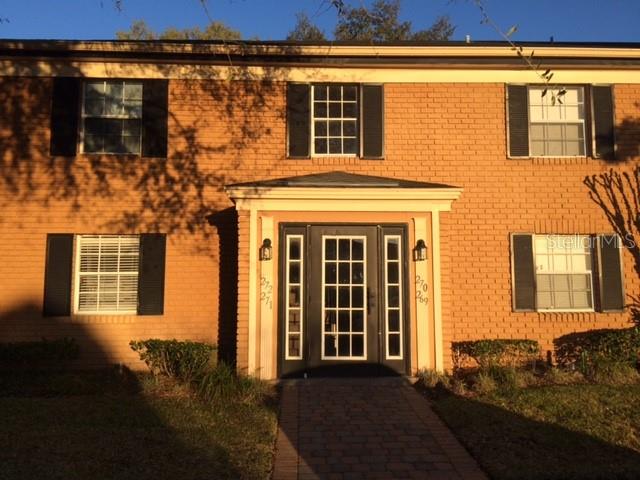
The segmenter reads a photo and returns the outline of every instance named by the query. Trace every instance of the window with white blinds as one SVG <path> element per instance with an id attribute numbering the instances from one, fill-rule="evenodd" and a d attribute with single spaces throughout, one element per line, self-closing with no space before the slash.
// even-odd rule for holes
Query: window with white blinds
<path id="1" fill-rule="evenodd" d="M 76 313 L 137 313 L 138 290 L 139 252 L 140 239 L 139 235 L 81 235 L 77 237 L 76 254 Z"/>

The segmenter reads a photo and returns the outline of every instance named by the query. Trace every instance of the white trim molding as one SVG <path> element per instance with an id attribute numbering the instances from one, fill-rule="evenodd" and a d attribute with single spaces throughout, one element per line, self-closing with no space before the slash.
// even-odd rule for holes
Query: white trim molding
<path id="1" fill-rule="evenodd" d="M 259 347 L 260 355 L 260 362 L 258 368 L 259 378 L 268 379 L 274 378 L 276 374 L 273 370 L 274 365 L 271 359 L 273 354 L 274 330 L 274 266 L 275 258 L 259 262 L 260 266 L 260 284 L 259 288 L 260 304 L 260 343 Z M 262 243 L 262 239 L 269 239 L 274 241 L 274 224 L 273 217 L 261 216 L 261 237 L 258 243 Z"/>
<path id="2" fill-rule="evenodd" d="M 434 333 L 435 359 L 435 370 L 442 373 L 444 369 L 444 354 L 441 297 L 441 259 L 439 214 L 435 211 L 431 218 L 432 238 L 432 258 L 433 280 L 432 278 L 433 289 Z"/>
<path id="3" fill-rule="evenodd" d="M 258 289 L 257 291 L 258 274 L 257 259 L 258 217 L 256 209 L 251 209 L 249 223 L 249 302 L 248 335 L 249 340 L 248 345 L 248 374 L 255 375 L 258 367 L 257 348 L 258 344 L 257 340 L 258 334 L 257 327 Z"/>
<path id="4" fill-rule="evenodd" d="M 431 296 L 430 291 L 432 282 L 428 275 L 428 265 L 427 261 L 421 261 L 419 262 L 414 262 L 415 269 L 414 288 L 416 289 L 415 296 L 416 336 L 417 349 L 416 354 L 418 369 L 426 369 L 433 368 L 431 360 L 431 352 L 428 344 L 435 339 L 429 338 L 429 307 L 428 303 Z M 428 241 L 427 220 L 425 216 L 413 217 L 414 229 L 414 242 L 420 239 Z M 427 292 L 422 291 L 423 285 L 426 285 Z"/>
<path id="5" fill-rule="evenodd" d="M 329 211 L 406 212 L 449 211 L 453 201 L 459 198 L 463 190 L 457 187 L 443 188 L 350 188 L 320 187 L 266 187 L 244 186 L 230 186 L 225 188 L 226 193 L 235 203 L 237 210 L 294 211 Z"/>

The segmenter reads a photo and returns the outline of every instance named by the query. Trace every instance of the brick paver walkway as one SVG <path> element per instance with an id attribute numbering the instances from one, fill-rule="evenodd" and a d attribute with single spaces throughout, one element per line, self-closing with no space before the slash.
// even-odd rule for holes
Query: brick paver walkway
<path id="1" fill-rule="evenodd" d="M 444 479 L 483 480 L 487 478 L 472 458 L 432 410 L 426 400 L 404 379 L 319 379 L 286 381 L 282 383 L 282 399 L 273 476 L 273 480 L 422 479 Z"/>

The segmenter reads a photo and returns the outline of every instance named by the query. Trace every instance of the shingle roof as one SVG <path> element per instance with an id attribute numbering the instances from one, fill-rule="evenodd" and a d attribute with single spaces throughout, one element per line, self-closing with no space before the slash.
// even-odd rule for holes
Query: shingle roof
<path id="1" fill-rule="evenodd" d="M 263 188 L 283 187 L 340 188 L 428 188 L 457 188 L 450 185 L 393 178 L 356 174 L 340 171 L 322 173 L 274 179 L 261 181 L 240 183 L 229 185 L 227 187 L 240 187 Z"/>

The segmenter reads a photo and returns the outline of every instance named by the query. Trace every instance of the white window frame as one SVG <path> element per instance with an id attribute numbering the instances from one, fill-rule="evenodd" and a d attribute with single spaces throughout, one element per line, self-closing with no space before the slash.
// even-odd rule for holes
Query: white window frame
<path id="1" fill-rule="evenodd" d="M 82 83 L 80 109 L 80 126 L 78 138 L 78 151 L 83 154 L 92 155 L 135 155 L 140 156 L 142 153 L 142 122 L 143 116 L 142 112 L 144 103 L 144 85 L 142 81 L 138 80 L 99 79 L 85 79 Z M 140 121 L 140 132 L 139 151 L 135 152 L 111 152 L 107 151 L 95 152 L 85 152 L 85 120 L 88 118 L 134 120 Z M 123 101 L 124 99 L 125 84 L 139 84 L 142 90 L 141 99 L 141 113 L 139 117 L 133 117 L 125 114 L 117 115 L 90 115 L 85 112 L 86 92 L 86 87 L 88 83 L 103 82 L 105 88 L 108 83 L 114 84 L 121 83 L 123 86 Z"/>
<path id="2" fill-rule="evenodd" d="M 575 85 L 564 87 L 566 91 L 573 90 L 582 91 L 582 106 L 583 118 L 577 120 L 549 121 L 536 121 L 532 120 L 532 106 L 530 102 L 532 89 L 540 92 L 540 96 L 542 99 L 542 92 L 547 87 L 539 85 L 527 85 L 527 107 L 529 150 L 529 157 L 550 158 L 582 158 L 587 157 L 588 153 L 589 140 L 587 138 L 587 115 L 586 92 L 584 86 Z M 560 125 L 565 126 L 569 124 L 573 125 L 579 123 L 582 129 L 583 149 L 584 154 L 572 155 L 543 155 L 533 153 L 532 125 Z M 556 101 L 556 106 L 550 105 L 551 92 L 548 92 L 542 101 L 543 105 L 548 104 L 547 107 L 552 108 L 566 109 L 567 104 Z"/>
<path id="3" fill-rule="evenodd" d="M 368 270 L 367 259 L 367 237 L 363 235 L 322 235 L 321 280 L 321 344 L 321 360 L 360 361 L 368 359 L 367 345 L 368 331 L 367 324 L 368 312 L 367 297 L 366 299 Z M 338 244 L 340 239 L 357 240 L 363 240 L 363 284 L 357 284 L 339 284 L 339 268 L 336 269 L 336 285 L 352 287 L 358 286 L 363 288 L 364 295 L 362 308 L 356 310 L 362 310 L 363 314 L 363 356 L 325 356 L 325 335 L 333 332 L 325 332 L 325 315 L 326 311 L 325 302 L 325 287 L 326 283 L 325 272 L 326 250 L 326 239 L 336 239 L 336 263 L 339 262 Z M 339 314 L 339 294 L 337 290 L 336 295 L 336 307 L 331 310 L 336 310 L 336 322 L 338 322 Z M 351 307 L 342 307 L 342 310 L 347 310 L 351 312 L 355 309 Z M 350 328 L 349 334 L 351 340 L 354 333 Z M 354 262 L 351 257 L 348 262 Z M 341 333 L 336 330 L 335 335 Z M 360 335 L 360 331 L 355 333 Z M 350 352 L 352 347 L 350 342 Z M 338 353 L 338 347 L 335 352 Z"/>
<path id="4" fill-rule="evenodd" d="M 385 292 L 385 310 L 384 314 L 385 326 L 385 355 L 387 360 L 402 360 L 404 357 L 404 350 L 403 345 L 404 341 L 403 330 L 403 324 L 404 320 L 403 315 L 403 281 L 402 258 L 402 237 L 399 235 L 384 235 L 383 239 L 384 243 L 384 279 L 383 283 Z M 390 307 L 389 304 L 388 286 L 397 286 L 399 291 L 399 303 L 398 307 Z M 397 309 L 399 317 L 399 331 L 389 332 L 389 312 Z M 391 334 L 395 334 L 399 335 L 399 355 L 389 355 L 389 338 Z M 398 283 L 389 283 L 388 278 L 388 267 L 389 263 L 398 263 Z M 398 247 L 398 259 L 389 260 L 388 255 L 388 240 L 396 240 Z"/>
<path id="5" fill-rule="evenodd" d="M 137 306 L 139 299 L 139 291 L 136 291 L 137 298 L 135 307 L 131 309 L 103 310 L 80 310 L 80 277 L 86 275 L 86 276 L 95 275 L 100 276 L 101 272 L 91 273 L 84 273 L 80 272 L 81 262 L 81 243 L 83 237 L 137 237 L 139 243 L 141 235 L 128 235 L 87 234 L 83 235 L 74 235 L 74 263 L 73 270 L 74 278 L 73 311 L 75 315 L 137 315 Z M 140 272 L 140 264 L 138 263 L 138 270 L 135 274 L 131 272 L 114 272 L 104 273 L 104 275 L 131 276 L 135 276 L 137 286 Z M 138 262 L 140 258 L 138 248 Z"/>
<path id="6" fill-rule="evenodd" d="M 533 262 L 535 281 L 535 299 L 536 311 L 544 313 L 581 312 L 594 312 L 595 308 L 594 287 L 595 289 L 594 276 L 594 256 L 595 252 L 594 243 L 594 237 L 591 235 L 575 234 L 532 234 L 532 240 Z M 591 308 L 540 308 L 538 305 L 538 265 L 536 247 L 536 237 L 559 237 L 568 239 L 571 238 L 577 241 L 578 238 L 587 239 L 589 251 L 589 256 L 591 264 L 591 268 L 582 270 L 568 270 L 565 272 L 558 272 L 552 271 L 539 273 L 542 275 L 560 275 L 585 274 L 589 275 L 589 280 L 590 290 L 589 288 Z"/>
<path id="7" fill-rule="evenodd" d="M 362 104 L 361 106 L 361 89 L 359 84 L 347 83 L 337 83 L 333 84 L 311 84 L 310 101 L 311 105 L 310 112 L 310 149 L 312 157 L 341 157 L 356 158 L 360 156 L 362 135 L 361 130 Z M 320 117 L 316 119 L 315 112 L 315 91 L 316 87 L 327 88 L 325 87 L 338 86 L 342 88 L 349 86 L 356 88 L 356 117 L 330 117 L 327 110 L 327 117 Z M 356 153 L 317 153 L 315 150 L 315 142 L 316 138 L 315 131 L 315 124 L 316 120 L 321 121 L 323 120 L 327 122 L 327 142 L 332 138 L 355 138 L 356 144 Z M 329 131 L 329 121 L 340 121 L 342 131 L 340 137 L 332 137 L 328 135 Z M 343 129 L 345 119 L 346 121 L 355 121 L 355 137 L 345 137 Z M 327 97 L 327 104 L 331 101 Z M 341 103 L 346 102 L 342 98 Z"/>
<path id="8" fill-rule="evenodd" d="M 304 236 L 298 234 L 286 235 L 286 261 L 285 266 L 286 270 L 285 297 L 285 360 L 300 360 L 304 358 L 303 352 L 304 324 L 304 251 Z M 294 285 L 299 287 L 299 307 L 291 307 L 289 301 L 289 287 L 291 286 L 290 279 L 289 267 L 291 263 L 290 254 L 291 239 L 300 241 L 300 260 L 293 260 L 300 264 L 300 278 L 298 283 Z M 292 332 L 292 335 L 297 335 L 299 338 L 299 355 L 290 355 L 289 350 L 289 339 L 290 335 L 289 328 L 289 315 L 292 310 L 300 313 L 300 327 L 299 332 Z"/>

